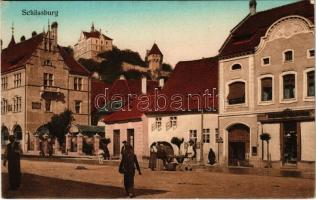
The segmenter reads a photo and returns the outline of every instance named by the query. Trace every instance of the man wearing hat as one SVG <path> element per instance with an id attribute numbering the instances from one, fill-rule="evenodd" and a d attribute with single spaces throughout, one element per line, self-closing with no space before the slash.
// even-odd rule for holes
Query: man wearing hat
<path id="1" fill-rule="evenodd" d="M 121 149 L 121 155 L 123 155 L 127 144 L 127 141 L 124 140 L 122 143 L 123 143 L 123 145 Z"/>

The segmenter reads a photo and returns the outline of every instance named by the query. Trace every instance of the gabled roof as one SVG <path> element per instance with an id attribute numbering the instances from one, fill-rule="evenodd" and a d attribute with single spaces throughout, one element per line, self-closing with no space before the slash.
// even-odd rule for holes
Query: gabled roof
<path id="1" fill-rule="evenodd" d="M 41 42 L 43 38 L 43 33 L 41 33 L 29 39 L 11 46 L 7 48 L 2 50 L 1 61 L 1 73 L 4 73 L 19 69 L 24 67 L 25 63 L 29 60 L 33 53 Z"/>
<path id="2" fill-rule="evenodd" d="M 290 4 L 259 12 L 253 15 L 247 15 L 243 21 L 237 26 L 232 30 L 230 36 L 226 40 L 222 47 L 221 46 L 219 57 L 229 57 L 242 54 L 253 53 L 255 49 L 260 43 L 260 38 L 264 36 L 266 32 L 273 23 L 282 18 L 288 16 L 292 15 L 296 15 L 304 17 L 308 19 L 314 24 L 314 5 L 309 2 L 310 1 L 304 0 L 306 1 L 300 1 Z"/>
<path id="3" fill-rule="evenodd" d="M 90 74 L 90 72 L 84 67 L 75 60 L 73 56 L 68 53 L 60 46 L 58 46 L 59 51 L 65 63 L 69 68 L 69 72 L 72 74 L 87 76 L 91 75 Z"/>
<path id="4" fill-rule="evenodd" d="M 99 31 L 87 32 L 83 31 L 84 36 L 87 38 L 92 38 L 90 37 L 95 38 L 99 38 L 101 33 Z M 101 35 L 107 40 L 114 40 L 108 37 L 103 34 Z"/>
<path id="5" fill-rule="evenodd" d="M 130 107 L 126 107 L 108 116 L 104 117 L 103 121 L 106 123 L 113 123 L 140 120 L 143 114 L 175 113 L 186 112 L 196 112 L 201 108 L 205 111 L 205 99 L 201 97 L 201 101 L 195 101 L 194 98 L 188 100 L 188 94 L 198 94 L 202 97 L 206 90 L 209 90 L 209 94 L 213 94 L 213 89 L 214 87 L 216 96 L 218 92 L 218 57 L 213 57 L 192 61 L 184 61 L 177 64 L 173 73 L 161 91 L 159 91 L 159 95 L 165 95 L 167 98 L 165 109 L 161 110 L 156 106 L 158 100 L 156 94 L 145 95 L 148 99 L 148 105 L 145 110 L 143 107 L 146 104 L 140 103 L 139 98 L 133 101 Z M 177 94 L 183 97 L 182 108 L 181 112 L 172 106 L 171 96 Z M 218 97 L 212 97 L 214 96 L 208 98 L 208 106 L 212 106 L 211 109 L 217 109 L 218 105 Z"/>
<path id="6" fill-rule="evenodd" d="M 149 55 L 155 54 L 162 55 L 163 55 L 158 47 L 156 43 L 154 43 L 151 49 L 148 54 Z"/>

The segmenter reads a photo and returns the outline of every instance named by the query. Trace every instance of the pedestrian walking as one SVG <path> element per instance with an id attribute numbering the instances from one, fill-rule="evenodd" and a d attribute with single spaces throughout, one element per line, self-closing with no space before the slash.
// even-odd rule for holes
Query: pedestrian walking
<path id="1" fill-rule="evenodd" d="M 21 181 L 21 177 L 20 160 L 21 149 L 20 145 L 15 139 L 13 135 L 10 135 L 9 138 L 10 143 L 8 144 L 7 145 L 4 153 L 4 157 L 3 166 L 6 166 L 7 161 L 8 163 L 9 185 L 9 190 L 15 190 L 19 189 Z"/>
<path id="2" fill-rule="evenodd" d="M 128 144 L 126 144 L 125 147 L 121 162 L 120 163 L 119 168 L 119 172 L 123 174 L 124 174 L 124 187 L 127 195 L 132 198 L 135 195 L 134 190 L 134 185 L 135 167 L 138 171 L 139 175 L 141 175 L 140 167 L 139 166 L 136 155 L 134 154 L 132 146 Z"/>
<path id="3" fill-rule="evenodd" d="M 185 165 L 185 169 L 188 170 L 192 171 L 192 162 L 194 157 L 195 157 L 194 143 L 191 139 L 189 142 L 189 144 L 186 154 Z"/>
<path id="4" fill-rule="evenodd" d="M 215 160 L 216 157 L 214 151 L 213 152 L 212 148 L 210 148 L 208 156 L 208 160 L 210 165 L 214 165 L 216 161 Z"/>
<path id="5" fill-rule="evenodd" d="M 156 168 L 157 164 L 157 148 L 156 144 L 157 145 L 155 141 L 151 146 L 150 148 L 150 152 L 149 167 L 152 171 L 153 170 Z"/>
<path id="6" fill-rule="evenodd" d="M 53 151 L 53 146 L 51 138 L 48 138 L 48 145 L 47 143 L 48 147 L 48 153 L 49 157 L 52 157 Z"/>
<path id="7" fill-rule="evenodd" d="M 43 157 L 45 157 L 44 146 L 43 140 L 41 139 L 40 138 L 39 144 L 39 148 L 40 150 L 39 155 Z"/>
<path id="8" fill-rule="evenodd" d="M 106 160 L 110 160 L 110 155 L 109 150 L 107 145 L 109 144 L 105 143 L 103 144 L 104 158 Z"/>

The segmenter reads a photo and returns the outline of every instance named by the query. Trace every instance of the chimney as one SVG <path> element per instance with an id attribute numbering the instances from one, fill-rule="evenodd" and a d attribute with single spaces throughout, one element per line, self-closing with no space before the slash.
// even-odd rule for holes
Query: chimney
<path id="1" fill-rule="evenodd" d="M 257 14 L 256 13 L 256 8 L 257 4 L 256 0 L 250 0 L 249 3 L 250 16 L 251 15 Z"/>
<path id="2" fill-rule="evenodd" d="M 141 88 L 142 94 L 146 94 L 147 92 L 147 80 L 146 76 L 142 76 L 141 81 Z"/>
<path id="3" fill-rule="evenodd" d="M 26 41 L 24 40 L 26 39 L 24 35 L 22 37 L 21 35 L 20 42 Z"/>
<path id="4" fill-rule="evenodd" d="M 162 88 L 163 88 L 164 84 L 164 78 L 160 78 L 159 81 L 159 87 Z"/>
<path id="5" fill-rule="evenodd" d="M 37 32 L 35 31 L 32 32 L 32 37 L 36 36 L 37 34 Z"/>

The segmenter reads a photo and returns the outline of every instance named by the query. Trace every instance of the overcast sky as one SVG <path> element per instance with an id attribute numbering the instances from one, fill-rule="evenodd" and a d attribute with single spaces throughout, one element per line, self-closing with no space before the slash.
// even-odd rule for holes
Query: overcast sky
<path id="1" fill-rule="evenodd" d="M 130 49 L 139 52 L 143 58 L 147 49 L 151 48 L 154 42 L 156 42 L 164 55 L 164 62 L 174 65 L 181 60 L 190 60 L 213 56 L 217 54 L 219 49 L 228 35 L 230 30 L 249 13 L 248 1 L 225 1 L 204 1 L 192 2 L 188 1 L 182 2 L 178 1 L 166 2 L 155 1 L 151 2 L 119 2 L 115 1 L 107 2 L 98 1 L 94 2 L 86 2 L 82 1 L 78 2 L 64 2 L 60 1 L 56 2 L 1 2 L 1 37 L 5 48 L 11 37 L 11 27 L 14 22 L 15 31 L 14 35 L 17 42 L 23 34 L 28 39 L 33 31 L 41 32 L 44 26 L 47 31 L 47 22 L 57 21 L 59 25 L 58 36 L 59 45 L 72 46 L 78 41 L 81 30 L 89 31 L 93 21 L 97 30 L 101 29 L 104 34 L 112 38 L 115 45 L 122 49 Z M 257 11 L 260 11 L 297 1 L 298 0 L 257 0 Z M 58 11 L 58 17 L 52 16 L 28 16 L 22 15 L 22 9 L 31 10 L 37 10 Z"/>

